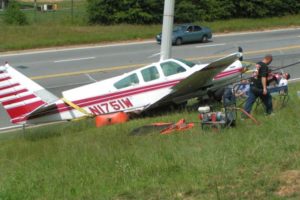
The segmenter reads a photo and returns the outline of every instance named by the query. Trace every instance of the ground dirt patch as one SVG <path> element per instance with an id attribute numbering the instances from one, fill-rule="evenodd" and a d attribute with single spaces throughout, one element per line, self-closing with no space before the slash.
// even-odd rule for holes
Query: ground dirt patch
<path id="1" fill-rule="evenodd" d="M 282 173 L 279 178 L 280 182 L 280 185 L 277 191 L 276 192 L 277 195 L 281 197 L 286 197 L 295 195 L 300 194 L 300 170 L 289 170 Z"/>

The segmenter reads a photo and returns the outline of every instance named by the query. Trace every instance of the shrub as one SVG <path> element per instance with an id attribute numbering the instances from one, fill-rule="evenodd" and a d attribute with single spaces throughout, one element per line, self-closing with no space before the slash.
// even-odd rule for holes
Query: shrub
<path id="1" fill-rule="evenodd" d="M 6 10 L 5 9 L 4 17 L 4 21 L 6 24 L 15 25 L 27 25 L 28 23 L 28 21 L 24 13 L 20 10 L 20 6 L 18 2 L 14 1 L 10 1 Z"/>

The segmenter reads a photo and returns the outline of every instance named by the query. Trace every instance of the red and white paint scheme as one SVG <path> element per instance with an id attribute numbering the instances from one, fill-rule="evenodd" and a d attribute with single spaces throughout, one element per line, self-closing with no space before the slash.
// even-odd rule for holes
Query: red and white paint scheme
<path id="1" fill-rule="evenodd" d="M 240 53 L 235 53 L 208 64 L 195 64 L 189 61 L 177 59 L 171 59 L 163 60 L 118 76 L 83 86 L 62 92 L 62 99 L 58 98 L 7 64 L 0 66 L 0 101 L 11 118 L 11 123 L 22 124 L 34 124 L 65 120 L 70 120 L 88 115 L 100 115 L 117 112 L 136 113 L 145 112 L 156 107 L 173 104 L 179 104 L 186 101 L 191 98 L 200 97 L 206 94 L 208 90 L 214 91 L 230 82 L 235 78 L 240 77 L 242 70 L 242 64 L 238 59 L 243 55 Z"/>

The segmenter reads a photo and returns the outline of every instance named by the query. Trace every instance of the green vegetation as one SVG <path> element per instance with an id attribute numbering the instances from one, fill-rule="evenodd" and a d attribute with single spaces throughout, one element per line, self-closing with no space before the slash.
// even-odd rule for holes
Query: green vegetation
<path id="1" fill-rule="evenodd" d="M 238 121 L 236 128 L 225 129 L 220 132 L 216 132 L 209 130 L 203 132 L 198 125 L 192 130 L 165 135 L 154 133 L 142 136 L 129 136 L 130 131 L 135 128 L 149 123 L 162 121 L 169 122 L 174 122 L 183 117 L 190 121 L 198 121 L 196 112 L 189 112 L 185 111 L 157 117 L 133 120 L 125 124 L 111 126 L 95 129 L 92 121 L 81 121 L 39 128 L 27 129 L 25 137 L 21 132 L 0 135 L 0 199 L 140 199 L 278 199 L 299 199 L 300 195 L 299 185 L 300 169 L 299 155 L 300 151 L 299 117 L 300 107 L 300 100 L 295 91 L 300 90 L 300 84 L 291 84 L 289 88 L 291 98 L 286 108 L 275 108 L 276 115 L 271 117 L 264 117 L 261 107 L 256 110 L 255 115 L 262 124 L 256 127 L 250 120 Z"/>
<path id="2" fill-rule="evenodd" d="M 141 26 L 129 25 L 107 26 L 66 26 L 49 24 L 49 26 L 43 25 L 33 25 L 21 27 L 17 26 L 7 26 L 4 32 L 0 32 L 0 51 L 16 50 L 21 49 L 26 49 L 44 47 L 62 46 L 66 45 L 83 44 L 102 42 L 109 42 L 116 41 L 131 40 L 143 38 L 154 38 L 155 33 L 159 32 L 159 26 Z"/>
<path id="3" fill-rule="evenodd" d="M 89 0 L 88 3 L 84 0 L 74 0 L 73 5 L 71 0 L 66 0 L 60 2 L 50 3 L 57 6 L 57 10 L 42 12 L 39 7 L 48 1 L 42 2 L 38 1 L 37 6 L 39 9 L 35 10 L 33 2 L 21 2 L 22 11 L 20 17 L 24 13 L 25 18 L 18 18 L 18 22 L 23 22 L 22 19 L 26 19 L 29 25 L 22 26 L 12 25 L 8 25 L 4 23 L 6 12 L 0 12 L 0 24 L 1 28 L 0 35 L 0 52 L 15 50 L 60 46 L 71 45 L 100 43 L 130 40 L 153 39 L 157 33 L 161 32 L 161 24 L 151 25 L 128 25 L 127 23 L 153 23 L 161 23 L 162 17 L 162 5 L 163 1 L 145 1 L 132 5 L 131 1 L 116 1 L 105 4 L 107 12 L 101 14 L 106 15 L 105 22 L 96 21 L 100 23 L 108 24 L 113 23 L 126 23 L 117 25 L 87 25 L 91 17 L 88 10 L 98 11 L 101 4 L 96 0 Z M 261 30 L 282 27 L 300 26 L 300 15 L 294 15 L 257 19 L 228 19 L 231 16 L 225 16 L 226 12 L 221 10 L 246 10 L 241 8 L 246 6 L 248 10 L 242 15 L 234 14 L 234 17 L 247 17 L 246 13 L 252 11 L 260 11 L 266 9 L 256 9 L 252 6 L 253 2 L 245 1 L 239 1 L 239 9 L 232 9 L 231 0 L 223 1 L 216 0 L 212 1 L 201 1 L 201 9 L 197 7 L 197 11 L 191 10 L 196 8 L 191 2 L 185 1 L 176 1 L 176 12 L 177 22 L 185 22 L 198 21 L 198 24 L 211 27 L 214 33 L 251 30 Z M 297 13 L 292 10 L 298 8 L 298 3 L 294 4 L 291 1 L 272 1 L 272 6 L 277 5 L 276 9 L 272 9 L 272 13 L 281 6 L 285 6 L 283 10 L 287 11 L 287 5 L 293 4 L 293 9 L 288 13 Z M 117 18 L 111 21 L 113 11 L 109 11 L 109 6 L 113 6 L 122 10 L 113 16 Z M 202 14 L 207 12 L 216 14 L 214 16 L 206 15 L 207 19 L 197 15 Z M 264 6 L 271 5 L 269 1 L 261 1 Z M 228 6 L 216 6 L 219 4 L 224 4 L 226 1 Z M 274 14 L 267 14 L 260 17 L 269 16 L 274 16 Z M 211 21 L 215 19 L 227 19 L 226 20 Z M 140 7 L 147 8 L 145 12 Z M 126 12 L 120 12 L 126 8 Z M 288 14 L 282 11 L 280 14 Z M 216 13 L 222 13 L 225 15 L 220 15 Z M 149 7 L 154 7 L 154 9 L 149 9 Z M 139 21 L 134 22 L 137 18 Z M 13 17 L 8 18 L 13 20 Z"/>
<path id="4" fill-rule="evenodd" d="M 4 21 L 6 24 L 15 25 L 27 25 L 28 23 L 26 16 L 20 9 L 20 6 L 18 2 L 14 1 L 10 1 L 10 3 L 7 9 L 5 10 L 4 15 Z"/>
<path id="5" fill-rule="evenodd" d="M 161 25 L 129 25 L 95 26 L 86 26 L 66 24 L 57 24 L 48 22 L 43 24 L 35 24 L 24 26 L 11 26 L 3 25 L 4 29 L 0 33 L 0 52 L 12 50 L 28 49 L 33 48 L 48 47 L 69 45 L 98 43 L 129 40 L 152 39 L 161 31 Z M 212 22 L 198 22 L 213 29 L 214 33 L 218 33 L 234 31 L 257 30 L 262 30 L 283 27 L 300 26 L 300 15 L 293 15 L 289 16 L 260 19 L 243 19 L 223 20 Z"/>
<path id="6" fill-rule="evenodd" d="M 279 16 L 283 16 L 289 14 L 299 14 L 300 4 L 298 0 L 281 1 L 282 0 L 258 0 L 254 1 L 242 0 L 237 1 L 235 0 L 204 0 L 200 1 L 190 0 L 176 0 L 175 5 L 175 23 L 183 23 L 201 20 L 202 21 L 211 21 L 223 19 L 238 18 L 259 18 Z M 102 0 L 88 0 L 87 12 L 89 22 L 93 24 L 112 24 L 119 23 L 142 24 L 161 23 L 162 16 L 164 5 L 164 1 L 160 0 L 137 1 L 135 0 L 118 1 Z"/>
<path id="7" fill-rule="evenodd" d="M 74 0 L 72 5 L 72 0 L 63 0 L 65 1 L 60 1 L 48 3 L 48 4 L 53 6 L 53 10 L 47 11 L 41 11 L 41 7 L 47 2 L 41 2 L 37 3 L 37 10 L 34 9 L 34 4 L 31 2 L 22 2 L 22 7 L 27 9 L 23 10 L 23 11 L 29 20 L 30 24 L 41 25 L 61 25 L 83 25 L 81 26 L 87 25 L 86 0 Z"/>

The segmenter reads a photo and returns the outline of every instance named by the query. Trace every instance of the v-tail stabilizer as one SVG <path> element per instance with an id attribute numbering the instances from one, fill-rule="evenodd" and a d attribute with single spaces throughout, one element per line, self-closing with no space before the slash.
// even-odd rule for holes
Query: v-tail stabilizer
<path id="1" fill-rule="evenodd" d="M 12 123 L 17 123 L 21 122 L 24 123 L 24 118 L 37 109 L 44 106 L 56 101 L 58 98 L 42 87 L 38 84 L 33 81 L 16 70 L 8 64 L 4 64 L 6 65 L 0 66 L 0 102 L 10 117 Z"/>

